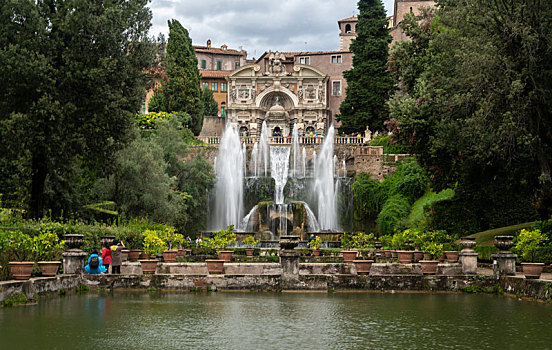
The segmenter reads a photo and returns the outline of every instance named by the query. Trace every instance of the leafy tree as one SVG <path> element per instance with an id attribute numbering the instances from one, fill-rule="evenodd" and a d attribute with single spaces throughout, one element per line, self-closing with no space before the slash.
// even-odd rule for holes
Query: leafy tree
<path id="1" fill-rule="evenodd" d="M 171 20 L 168 22 L 169 28 L 169 37 L 167 45 L 166 66 L 168 81 L 162 90 L 164 106 L 164 111 L 169 112 L 177 112 L 182 111 L 187 113 L 193 118 L 190 127 L 196 136 L 201 130 L 203 122 L 203 108 L 202 91 L 200 85 L 200 76 L 194 49 L 187 30 L 176 20 Z"/>
<path id="2" fill-rule="evenodd" d="M 8 204 L 28 209 L 33 217 L 42 216 L 45 206 L 57 213 L 78 209 L 95 178 L 107 172 L 116 151 L 128 142 L 134 113 L 138 110 L 145 92 L 146 68 L 152 64 L 153 52 L 147 34 L 150 26 L 151 12 L 146 6 L 148 0 L 133 0 L 118 2 L 100 0 L 32 1 L 7 0 L 0 3 L 0 100 L 0 180 L 0 190 Z"/>
<path id="3" fill-rule="evenodd" d="M 388 119 L 388 111 L 386 103 L 394 86 L 394 82 L 388 70 L 388 46 L 392 40 L 387 25 L 386 12 L 380 0 L 360 0 L 358 4 L 359 14 L 357 28 L 357 38 L 351 43 L 351 50 L 353 54 L 353 68 L 343 74 L 347 81 L 346 96 L 340 107 L 340 114 L 336 120 L 343 122 L 339 130 L 346 133 L 363 132 L 368 125 L 372 130 L 383 129 L 384 121 Z"/>
<path id="4" fill-rule="evenodd" d="M 217 116 L 218 114 L 218 105 L 214 98 L 212 90 L 211 90 L 207 88 L 203 90 L 202 97 L 204 108 L 204 115 L 209 116 Z"/>
<path id="5" fill-rule="evenodd" d="M 536 207 L 542 217 L 548 217 L 551 205 L 550 150 L 552 143 L 550 93 L 552 89 L 551 9 L 545 3 L 526 0 L 507 2 L 478 0 L 468 1 L 442 0 L 436 13 L 425 13 L 422 19 L 409 14 L 403 23 L 406 33 L 412 37 L 411 41 L 399 43 L 393 50 L 392 61 L 401 83 L 402 91 L 396 95 L 390 105 L 391 115 L 397 122 L 397 134 L 410 145 L 410 150 L 416 154 L 432 180 L 432 186 L 437 190 L 456 186 L 455 198 L 437 204 L 435 217 L 439 223 L 456 223 L 470 224 L 465 229 L 470 231 L 534 220 Z"/>

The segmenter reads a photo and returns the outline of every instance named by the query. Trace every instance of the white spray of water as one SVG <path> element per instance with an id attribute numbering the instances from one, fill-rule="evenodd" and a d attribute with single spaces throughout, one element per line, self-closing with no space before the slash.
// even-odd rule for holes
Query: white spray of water
<path id="1" fill-rule="evenodd" d="M 305 213 L 306 211 L 307 223 L 307 227 L 309 228 L 310 232 L 319 232 L 320 230 L 320 226 L 316 217 L 307 203 L 304 203 Z"/>
<path id="2" fill-rule="evenodd" d="M 261 135 L 259 143 L 259 151 L 258 155 L 259 159 L 258 163 L 261 168 L 264 164 L 264 176 L 267 176 L 269 160 L 269 145 L 268 143 L 269 131 L 266 124 L 266 121 L 263 121 L 261 129 Z M 259 174 L 261 173 L 259 170 Z"/>
<path id="3" fill-rule="evenodd" d="M 251 160 L 253 163 L 253 176 L 256 177 L 258 176 L 258 144 L 256 141 L 253 146 L 252 152 L 251 155 Z"/>
<path id="4" fill-rule="evenodd" d="M 274 146 L 270 148 L 270 159 L 271 175 L 275 182 L 275 204 L 283 204 L 284 200 L 284 196 L 283 192 L 287 181 L 289 169 L 289 164 L 290 148 L 283 146 Z"/>
<path id="5" fill-rule="evenodd" d="M 306 177 L 306 150 L 303 146 L 302 153 L 302 174 L 303 178 Z"/>

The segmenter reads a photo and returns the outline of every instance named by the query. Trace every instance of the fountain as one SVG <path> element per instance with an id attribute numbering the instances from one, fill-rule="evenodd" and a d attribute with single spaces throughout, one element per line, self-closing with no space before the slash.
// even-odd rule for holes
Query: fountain
<path id="1" fill-rule="evenodd" d="M 334 128 L 330 127 L 324 142 L 308 161 L 306 148 L 300 145 L 297 124 L 293 125 L 291 145 L 270 145 L 268 125 L 263 121 L 259 140 L 248 150 L 247 145 L 240 143 L 239 134 L 228 124 L 222 137 L 215 167 L 217 177 L 216 184 L 212 198 L 213 215 L 210 215 L 209 229 L 215 231 L 233 224 L 238 232 L 256 232 L 259 239 L 267 241 L 280 240 L 281 248 L 290 249 L 298 244 L 300 239 L 304 239 L 312 233 L 324 235 L 336 241 L 336 235 L 331 233 L 341 231 L 340 210 L 338 199 L 343 183 L 351 184 L 346 177 L 345 163 L 340 168 L 338 159 L 334 154 Z M 246 161 L 250 151 L 250 162 Z"/>

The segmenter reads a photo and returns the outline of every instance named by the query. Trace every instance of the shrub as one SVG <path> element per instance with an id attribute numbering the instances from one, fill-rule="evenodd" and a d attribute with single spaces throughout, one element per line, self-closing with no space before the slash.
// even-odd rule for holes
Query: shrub
<path id="1" fill-rule="evenodd" d="M 155 255 L 160 254 L 164 252 L 166 248 L 166 243 L 163 239 L 159 237 L 159 232 L 154 230 L 146 230 L 144 233 L 144 241 L 143 245 L 145 253 L 147 253 L 151 255 Z"/>
<path id="2" fill-rule="evenodd" d="M 320 237 L 321 236 L 316 236 L 316 238 L 312 241 L 309 244 L 311 248 L 316 250 L 320 249 L 320 248 L 322 241 Z"/>
<path id="3" fill-rule="evenodd" d="M 546 241 L 546 237 L 543 235 L 539 229 L 534 229 L 530 230 L 522 229 L 516 239 L 514 250 L 519 255 L 521 260 L 525 262 L 535 262 L 537 256 L 539 251 L 542 247 L 544 242 Z"/>
<path id="4" fill-rule="evenodd" d="M 258 241 L 255 240 L 253 236 L 249 236 L 244 239 L 243 239 L 242 243 L 251 248 L 252 248 L 258 244 Z"/>
<path id="5" fill-rule="evenodd" d="M 56 234 L 51 231 L 43 231 L 37 236 L 33 237 L 33 250 L 35 254 L 35 259 L 39 261 L 54 261 L 61 260 L 65 242 L 64 240 L 60 240 L 57 234 Z"/>
<path id="6" fill-rule="evenodd" d="M 215 232 L 212 238 L 205 238 L 203 245 L 210 248 L 215 249 L 221 249 L 225 248 L 228 244 L 236 242 L 236 235 L 233 231 L 235 226 L 229 225 L 226 230 L 222 229 L 217 232 Z"/>
<path id="7" fill-rule="evenodd" d="M 429 254 L 433 260 L 439 259 L 442 256 L 443 252 L 443 244 L 434 242 L 425 242 L 422 247 L 422 249 L 424 252 Z"/>
<path id="8" fill-rule="evenodd" d="M 399 222 L 403 219 L 408 216 L 410 208 L 409 201 L 404 197 L 400 195 L 392 195 L 385 203 L 382 209 L 377 218 L 377 222 L 378 228 L 382 234 L 392 234 L 395 230 Z"/>

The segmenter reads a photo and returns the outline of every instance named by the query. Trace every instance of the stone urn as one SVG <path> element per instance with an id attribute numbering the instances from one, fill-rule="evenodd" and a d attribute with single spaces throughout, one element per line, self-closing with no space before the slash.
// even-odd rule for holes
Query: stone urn
<path id="1" fill-rule="evenodd" d="M 444 251 L 444 253 L 446 256 L 446 260 L 449 262 L 458 262 L 459 258 L 459 252 L 457 251 Z"/>
<path id="2" fill-rule="evenodd" d="M 229 250 L 217 250 L 218 259 L 226 262 L 230 262 L 232 257 L 233 251 Z"/>
<path id="3" fill-rule="evenodd" d="M 167 251 L 163 252 L 163 260 L 166 262 L 176 262 L 176 257 L 178 253 L 178 250 L 165 250 Z"/>
<path id="4" fill-rule="evenodd" d="M 524 274 L 526 279 L 539 279 L 541 275 L 542 271 L 544 267 L 544 263 L 521 263 L 522 267 L 522 270 Z"/>
<path id="5" fill-rule="evenodd" d="M 158 260 L 154 259 L 142 259 L 144 260 L 139 260 L 139 261 L 141 265 L 143 274 L 155 274 L 156 272 Z"/>
<path id="6" fill-rule="evenodd" d="M 280 249 L 287 250 L 292 250 L 299 245 L 300 236 L 294 235 L 285 235 L 280 237 Z"/>
<path id="7" fill-rule="evenodd" d="M 374 262 L 373 260 L 353 260 L 356 270 L 358 275 L 368 275 L 370 271 L 371 267 Z"/>
<path id="8" fill-rule="evenodd" d="M 437 260 L 421 260 L 419 263 L 421 264 L 421 268 L 424 275 L 428 274 L 426 275 L 436 274 L 439 261 Z"/>
<path id="9" fill-rule="evenodd" d="M 64 236 L 65 240 L 65 246 L 69 249 L 80 249 L 84 243 L 84 235 L 74 234 L 67 234 Z"/>
<path id="10" fill-rule="evenodd" d="M 105 243 L 109 243 L 110 244 L 115 240 L 115 236 L 101 236 L 100 239 L 100 241 L 103 248 L 105 245 Z"/>
<path id="11" fill-rule="evenodd" d="M 343 261 L 346 263 L 352 263 L 355 259 L 357 257 L 358 251 L 354 250 L 343 250 L 341 252 L 343 256 Z"/>
<path id="12" fill-rule="evenodd" d="M 144 251 L 137 249 L 130 249 L 128 253 L 128 260 L 133 262 L 138 261 L 140 254 Z"/>
<path id="13" fill-rule="evenodd" d="M 413 251 L 406 251 L 398 250 L 397 253 L 398 259 L 400 263 L 404 264 L 411 263 L 413 259 Z"/>
<path id="14" fill-rule="evenodd" d="M 506 253 L 510 251 L 514 244 L 513 241 L 513 236 L 495 236 L 494 246 L 498 248 L 500 252 L 498 253 Z"/>
<path id="15" fill-rule="evenodd" d="M 42 274 L 42 276 L 47 277 L 52 277 L 56 275 L 58 270 L 59 266 L 62 263 L 59 261 L 39 261 L 38 264 Z"/>
<path id="16" fill-rule="evenodd" d="M 34 263 L 35 262 L 9 262 L 8 265 L 9 263 L 10 270 L 15 280 L 28 280 L 30 277 L 33 269 Z"/>
<path id="17" fill-rule="evenodd" d="M 253 248 L 245 248 L 245 250 L 246 256 L 251 257 L 252 257 L 255 249 Z"/>
<path id="18" fill-rule="evenodd" d="M 469 237 L 462 237 L 460 243 L 463 247 L 462 251 L 465 252 L 474 252 L 474 249 L 473 249 L 476 245 L 476 243 L 475 238 Z"/>
<path id="19" fill-rule="evenodd" d="M 216 259 L 207 259 L 205 260 L 209 274 L 222 274 L 225 261 L 224 260 Z"/>

